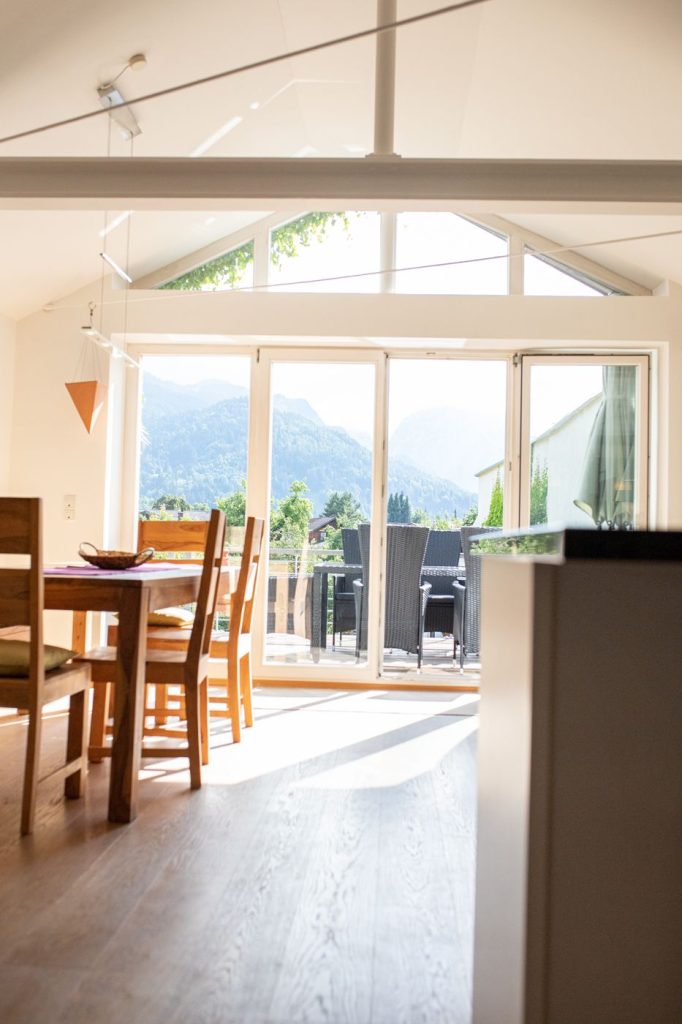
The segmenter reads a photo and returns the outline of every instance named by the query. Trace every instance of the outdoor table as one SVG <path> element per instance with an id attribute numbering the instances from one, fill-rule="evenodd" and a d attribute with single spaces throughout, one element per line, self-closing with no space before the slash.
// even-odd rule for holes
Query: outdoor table
<path id="1" fill-rule="evenodd" d="M 111 822 L 129 822 L 135 819 L 137 812 L 138 777 L 140 765 L 145 683 L 146 634 L 148 613 L 159 608 L 190 603 L 197 600 L 202 570 L 201 566 L 178 568 L 152 565 L 121 571 L 109 571 L 86 567 L 46 568 L 44 572 L 44 608 L 84 612 L 92 611 L 118 613 L 119 624 L 115 686 L 115 701 L 108 816 Z M 225 567 L 232 585 L 233 568 Z"/>
<path id="2" fill-rule="evenodd" d="M 311 652 L 314 660 L 318 662 L 321 649 L 326 649 L 327 637 L 328 581 L 329 575 L 343 575 L 350 581 L 362 577 L 362 565 L 327 562 L 316 564 L 313 569 L 312 611 L 312 625 Z"/>

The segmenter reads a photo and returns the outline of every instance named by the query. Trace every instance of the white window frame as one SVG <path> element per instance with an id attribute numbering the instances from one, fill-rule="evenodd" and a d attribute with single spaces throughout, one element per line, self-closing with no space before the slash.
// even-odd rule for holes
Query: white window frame
<path id="1" fill-rule="evenodd" d="M 521 354 L 520 359 L 520 426 L 518 448 L 515 453 L 514 460 L 519 469 L 518 475 L 519 491 L 515 498 L 518 510 L 518 526 L 529 526 L 530 512 L 531 439 L 530 432 L 531 374 L 533 367 L 542 365 L 549 366 L 636 366 L 639 370 L 637 380 L 636 427 L 636 475 L 637 483 L 634 520 L 636 528 L 646 529 L 649 519 L 649 498 L 650 435 L 649 416 L 650 360 L 648 355 L 623 355 L 591 353 L 582 355 L 546 354 Z"/>

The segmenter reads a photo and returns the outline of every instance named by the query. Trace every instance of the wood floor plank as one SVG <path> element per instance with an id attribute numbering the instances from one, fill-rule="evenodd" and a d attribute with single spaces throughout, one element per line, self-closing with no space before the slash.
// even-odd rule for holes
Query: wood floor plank
<path id="1" fill-rule="evenodd" d="M 108 764 L 92 768 L 84 801 L 47 800 L 34 836 L 20 842 L 10 788 L 19 773 L 25 733 L 17 722 L 0 729 L 0 1018 L 4 1024 L 130 1024 L 403 1024 L 467 1024 L 471 979 L 474 819 L 475 720 L 448 701 L 424 701 L 423 695 L 335 695 L 326 690 L 288 698 L 271 690 L 256 707 L 257 722 L 237 747 L 222 722 L 217 726 L 203 788 L 192 794 L 182 762 L 148 764 L 140 786 L 140 815 L 131 826 L 106 823 Z M 61 750 L 65 722 L 57 718 L 46 723 L 46 757 Z"/>

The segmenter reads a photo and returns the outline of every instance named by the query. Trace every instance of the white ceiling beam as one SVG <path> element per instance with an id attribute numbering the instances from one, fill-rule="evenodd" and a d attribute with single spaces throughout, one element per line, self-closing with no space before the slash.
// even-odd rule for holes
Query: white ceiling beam
<path id="1" fill-rule="evenodd" d="M 0 158 L 0 208 L 13 209 L 120 209 L 290 209 L 293 204 L 314 202 L 317 209 L 447 209 L 454 205 L 462 212 L 541 212 L 682 213 L 682 161 L 449 160 L 376 157 L 358 159 L 154 158 L 7 158 Z"/>

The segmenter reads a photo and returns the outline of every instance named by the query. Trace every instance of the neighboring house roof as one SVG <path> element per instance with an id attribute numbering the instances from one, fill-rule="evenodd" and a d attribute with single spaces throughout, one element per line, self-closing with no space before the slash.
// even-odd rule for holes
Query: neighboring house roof
<path id="1" fill-rule="evenodd" d="M 571 411 L 534 439 L 530 444 L 534 445 L 543 440 L 560 431 L 571 421 L 586 410 L 593 404 L 598 404 L 602 396 L 601 392 L 588 399 L 579 406 Z M 500 459 L 477 472 L 474 476 L 479 477 L 495 469 L 503 466 L 504 459 Z"/>
<path id="2" fill-rule="evenodd" d="M 308 528 L 311 533 L 330 526 L 336 526 L 336 517 L 322 516 L 324 517 L 315 517 L 310 519 L 309 522 Z"/>

